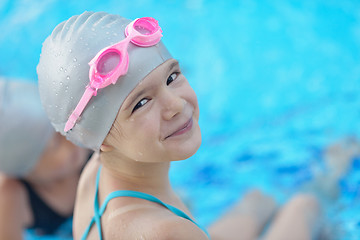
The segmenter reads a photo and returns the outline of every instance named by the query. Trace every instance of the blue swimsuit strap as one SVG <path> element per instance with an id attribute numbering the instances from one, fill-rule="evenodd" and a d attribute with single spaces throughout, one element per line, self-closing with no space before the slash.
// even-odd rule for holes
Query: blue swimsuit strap
<path id="1" fill-rule="evenodd" d="M 185 218 L 193 223 L 203 231 L 205 232 L 209 239 L 210 239 L 208 232 L 194 221 L 185 213 L 179 209 L 163 202 L 159 199 L 151 195 L 144 193 L 136 191 L 126 190 L 122 190 L 111 192 L 106 198 L 100 209 L 99 207 L 98 196 L 99 177 L 100 179 L 101 166 L 100 166 L 97 174 L 96 181 L 96 186 L 94 206 L 94 216 L 91 220 L 89 225 L 85 231 L 81 239 L 85 240 L 88 235 L 91 228 L 95 221 L 97 226 L 100 240 L 102 240 L 102 232 L 100 219 L 106 208 L 108 202 L 114 198 L 121 197 L 131 197 L 138 198 L 146 200 L 157 203 L 165 207 L 171 211 L 178 216 Z"/>

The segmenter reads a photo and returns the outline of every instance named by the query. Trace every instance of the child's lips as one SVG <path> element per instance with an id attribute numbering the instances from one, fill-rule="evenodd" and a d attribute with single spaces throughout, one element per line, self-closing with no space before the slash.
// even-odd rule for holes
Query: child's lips
<path id="1" fill-rule="evenodd" d="M 193 121 L 192 116 L 187 122 L 182 125 L 176 130 L 165 138 L 165 139 L 176 136 L 181 135 L 189 131 L 190 130 L 191 130 L 193 123 Z"/>

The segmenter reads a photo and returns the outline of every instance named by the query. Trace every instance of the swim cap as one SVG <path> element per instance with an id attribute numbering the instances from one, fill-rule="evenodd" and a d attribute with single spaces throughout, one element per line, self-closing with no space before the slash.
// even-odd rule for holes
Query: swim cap
<path id="1" fill-rule="evenodd" d="M 0 78 L 0 167 L 0 172 L 4 173 L 10 176 L 17 177 L 24 177 L 31 171 L 38 161 L 42 153 L 46 146 L 47 142 L 51 137 L 54 131 L 42 107 L 38 93 L 38 88 L 36 84 L 29 82 Z"/>
<path id="2" fill-rule="evenodd" d="M 43 44 L 42 51 L 37 69 L 41 101 L 50 120 L 55 129 L 71 141 L 79 146 L 95 150 L 99 150 L 102 143 L 110 130 L 120 108 L 124 100 L 140 81 L 154 69 L 172 57 L 161 41 L 152 47 L 138 47 L 131 43 L 128 48 L 129 58 L 129 66 L 127 74 L 121 77 L 116 84 L 99 90 L 96 96 L 92 97 L 72 130 L 65 133 L 64 128 L 69 117 L 77 105 L 89 83 L 89 61 L 102 49 L 120 41 L 125 38 L 124 29 L 131 21 L 118 15 L 114 15 L 103 12 L 85 12 L 78 16 L 74 16 L 58 25 Z"/>

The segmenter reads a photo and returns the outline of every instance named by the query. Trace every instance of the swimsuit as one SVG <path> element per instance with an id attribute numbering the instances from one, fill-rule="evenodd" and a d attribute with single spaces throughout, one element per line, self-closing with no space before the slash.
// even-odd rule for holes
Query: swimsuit
<path id="1" fill-rule="evenodd" d="M 38 194 L 33 188 L 30 183 L 23 179 L 19 179 L 24 186 L 28 194 L 33 217 L 34 220 L 32 225 L 26 229 L 26 234 L 30 236 L 59 236 L 60 239 L 68 239 L 72 237 L 72 226 L 73 214 L 65 215 L 65 216 L 58 213 L 51 208 Z M 85 163 L 84 164 L 79 173 L 79 175 L 92 155 L 93 152 L 90 152 Z"/>
<path id="2" fill-rule="evenodd" d="M 72 213 L 68 216 L 64 216 L 56 212 L 43 201 L 32 187 L 28 182 L 24 180 L 20 180 L 24 186 L 28 194 L 30 202 L 30 206 L 32 210 L 32 214 L 34 219 L 33 224 L 27 229 L 34 229 L 38 233 L 42 235 L 53 235 L 61 225 L 62 225 L 68 220 L 72 218 Z"/>
<path id="3" fill-rule="evenodd" d="M 157 203 L 163 206 L 168 209 L 176 215 L 183 218 L 187 219 L 192 222 L 207 234 L 208 238 L 210 239 L 209 235 L 205 229 L 204 229 L 191 219 L 189 216 L 179 209 L 163 202 L 159 199 L 151 195 L 144 193 L 135 191 L 127 190 L 120 190 L 112 192 L 107 196 L 104 202 L 99 209 L 98 195 L 99 181 L 100 176 L 101 166 L 100 166 L 97 174 L 96 181 L 95 199 L 94 204 L 94 216 L 91 221 L 89 225 L 85 231 L 81 239 L 84 240 L 86 239 L 92 226 L 95 222 L 97 226 L 100 240 L 102 240 L 102 232 L 100 219 L 105 210 L 108 203 L 111 199 L 119 197 L 132 197 L 146 200 Z"/>

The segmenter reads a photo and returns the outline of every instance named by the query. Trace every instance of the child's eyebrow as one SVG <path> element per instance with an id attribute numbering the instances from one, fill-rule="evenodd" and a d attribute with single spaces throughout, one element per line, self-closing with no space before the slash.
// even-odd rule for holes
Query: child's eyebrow
<path id="1" fill-rule="evenodd" d="M 175 60 L 169 65 L 168 72 L 169 72 L 174 68 L 176 67 L 179 68 L 179 62 L 176 60 Z"/>

